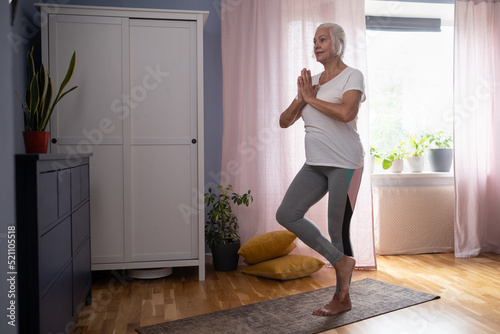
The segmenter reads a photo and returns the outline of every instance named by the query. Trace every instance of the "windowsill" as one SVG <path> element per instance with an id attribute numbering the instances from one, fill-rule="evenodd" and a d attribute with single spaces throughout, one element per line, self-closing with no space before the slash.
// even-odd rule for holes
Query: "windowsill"
<path id="1" fill-rule="evenodd" d="M 375 172 L 371 174 L 372 187 L 391 186 L 413 186 L 436 185 L 454 185 L 454 174 L 451 172 L 446 173 L 442 172 L 429 172 L 413 173 L 405 172 L 401 173 L 383 172 Z"/>

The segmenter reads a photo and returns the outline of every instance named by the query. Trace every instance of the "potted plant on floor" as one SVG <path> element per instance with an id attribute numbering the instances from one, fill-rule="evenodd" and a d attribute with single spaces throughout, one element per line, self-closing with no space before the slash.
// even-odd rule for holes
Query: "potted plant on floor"
<path id="1" fill-rule="evenodd" d="M 25 92 L 24 102 L 22 103 L 24 120 L 24 128 L 23 137 L 26 149 L 26 153 L 46 153 L 48 148 L 49 132 L 45 131 L 53 111 L 58 102 L 67 94 L 78 87 L 75 86 L 64 92 L 62 92 L 71 79 L 74 73 L 76 64 L 76 51 L 72 55 L 67 72 L 53 100 L 52 99 L 54 94 L 52 81 L 50 75 L 47 73 L 43 64 L 38 71 L 35 68 L 33 56 L 33 48 L 28 53 L 27 57 L 28 65 L 28 86 Z"/>
<path id="2" fill-rule="evenodd" d="M 409 154 L 406 159 L 407 159 L 409 170 L 411 172 L 422 172 L 424 168 L 424 153 L 428 147 L 427 142 L 429 136 L 423 133 L 418 135 L 414 133 L 410 134 L 409 143 L 411 150 Z"/>
<path id="3" fill-rule="evenodd" d="M 205 237 L 212 253 L 215 270 L 222 271 L 229 271 L 236 270 L 239 258 L 238 251 L 240 247 L 240 237 L 238 231 L 238 218 L 232 213 L 231 201 L 237 205 L 244 205 L 248 207 L 251 202 L 253 202 L 253 197 L 250 190 L 246 193 L 242 195 L 235 193 L 230 194 L 233 189 L 231 185 L 224 187 L 221 185 L 217 186 L 218 194 L 214 193 L 210 187 L 204 197 L 204 201 L 207 207 L 212 206 L 208 213 L 208 220 L 205 229 Z"/>
<path id="4" fill-rule="evenodd" d="M 395 149 L 393 149 L 388 153 L 383 155 L 382 166 L 384 170 L 388 170 L 394 173 L 402 173 L 404 166 L 404 159 L 407 154 L 404 148 L 405 142 L 401 142 Z"/>
<path id="5" fill-rule="evenodd" d="M 429 150 L 429 163 L 431 171 L 436 172 L 449 172 L 450 170 L 453 158 L 452 139 L 451 135 L 445 134 L 444 130 L 429 134 L 429 143 L 431 144 L 431 148 Z"/>

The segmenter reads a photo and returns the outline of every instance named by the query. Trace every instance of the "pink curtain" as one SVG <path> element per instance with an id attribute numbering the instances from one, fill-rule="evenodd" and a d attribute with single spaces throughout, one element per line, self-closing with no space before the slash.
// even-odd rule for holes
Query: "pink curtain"
<path id="1" fill-rule="evenodd" d="M 307 67 L 314 73 L 319 73 L 324 68 L 313 59 L 313 39 L 316 27 L 321 23 L 332 22 L 340 24 L 346 32 L 347 47 L 344 59 L 347 64 L 361 70 L 366 76 L 365 25 L 364 0 L 347 1 L 343 0 L 247 0 L 243 1 L 221 0 L 222 30 L 223 96 L 223 143 L 221 184 L 233 184 L 235 191 L 242 193 L 251 188 L 255 201 L 250 207 L 235 208 L 239 218 L 242 242 L 262 233 L 283 229 L 275 220 L 275 213 L 291 181 L 305 161 L 304 146 L 304 129 L 301 120 L 289 129 L 281 129 L 278 122 L 280 113 L 289 105 L 296 94 L 296 79 L 302 68 Z M 351 237 L 358 268 L 376 269 L 375 254 L 374 250 L 368 141 L 368 109 L 365 101 L 359 115 L 358 128 L 364 143 L 366 154 L 365 170 L 351 225 Z M 308 217 L 318 224 L 327 237 L 326 198 L 310 210 Z M 321 257 L 298 240 L 294 253 Z"/>
<path id="2" fill-rule="evenodd" d="M 456 196 L 455 239 L 455 253 L 457 257 L 473 257 L 482 252 L 493 252 L 500 253 L 500 0 L 478 1 L 457 0 L 455 4 L 455 90 L 454 113 L 454 141 Z"/>

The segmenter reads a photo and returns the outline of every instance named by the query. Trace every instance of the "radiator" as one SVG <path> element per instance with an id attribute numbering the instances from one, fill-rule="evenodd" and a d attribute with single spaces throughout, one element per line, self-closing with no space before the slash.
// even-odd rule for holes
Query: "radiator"
<path id="1" fill-rule="evenodd" d="M 373 202 L 375 245 L 377 253 L 381 255 L 400 254 L 412 254 L 446 252 L 454 252 L 454 185 L 432 185 L 414 186 L 389 186 L 373 187 Z"/>

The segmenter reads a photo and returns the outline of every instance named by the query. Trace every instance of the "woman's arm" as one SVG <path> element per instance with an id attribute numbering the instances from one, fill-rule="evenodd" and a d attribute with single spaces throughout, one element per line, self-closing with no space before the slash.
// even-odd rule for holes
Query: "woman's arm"
<path id="1" fill-rule="evenodd" d="M 315 96 L 307 99 L 307 103 L 327 116 L 338 121 L 343 122 L 349 122 L 355 119 L 359 111 L 359 107 L 361 102 L 362 92 L 357 90 L 351 90 L 343 93 L 342 99 L 340 103 L 332 103 L 317 99 Z"/>
<path id="2" fill-rule="evenodd" d="M 297 89 L 298 95 L 297 99 L 294 99 L 290 105 L 280 116 L 279 124 L 281 128 L 287 128 L 295 123 L 302 115 L 302 109 L 306 104 L 300 91 L 300 86 L 301 76 L 299 76 L 297 80 Z"/>
<path id="3" fill-rule="evenodd" d="M 280 118 L 279 123 L 281 128 L 287 128 L 292 125 L 301 117 L 302 113 L 302 109 L 306 104 L 303 99 L 294 99 L 290 105 L 280 116 Z"/>
<path id="4" fill-rule="evenodd" d="M 303 71 L 301 78 L 299 80 L 299 90 L 305 102 L 332 119 L 342 122 L 349 122 L 355 119 L 358 113 L 362 97 L 362 92 L 357 90 L 350 90 L 344 93 L 340 103 L 333 103 L 321 100 L 316 97 L 317 89 L 312 83 L 310 71 Z"/>

